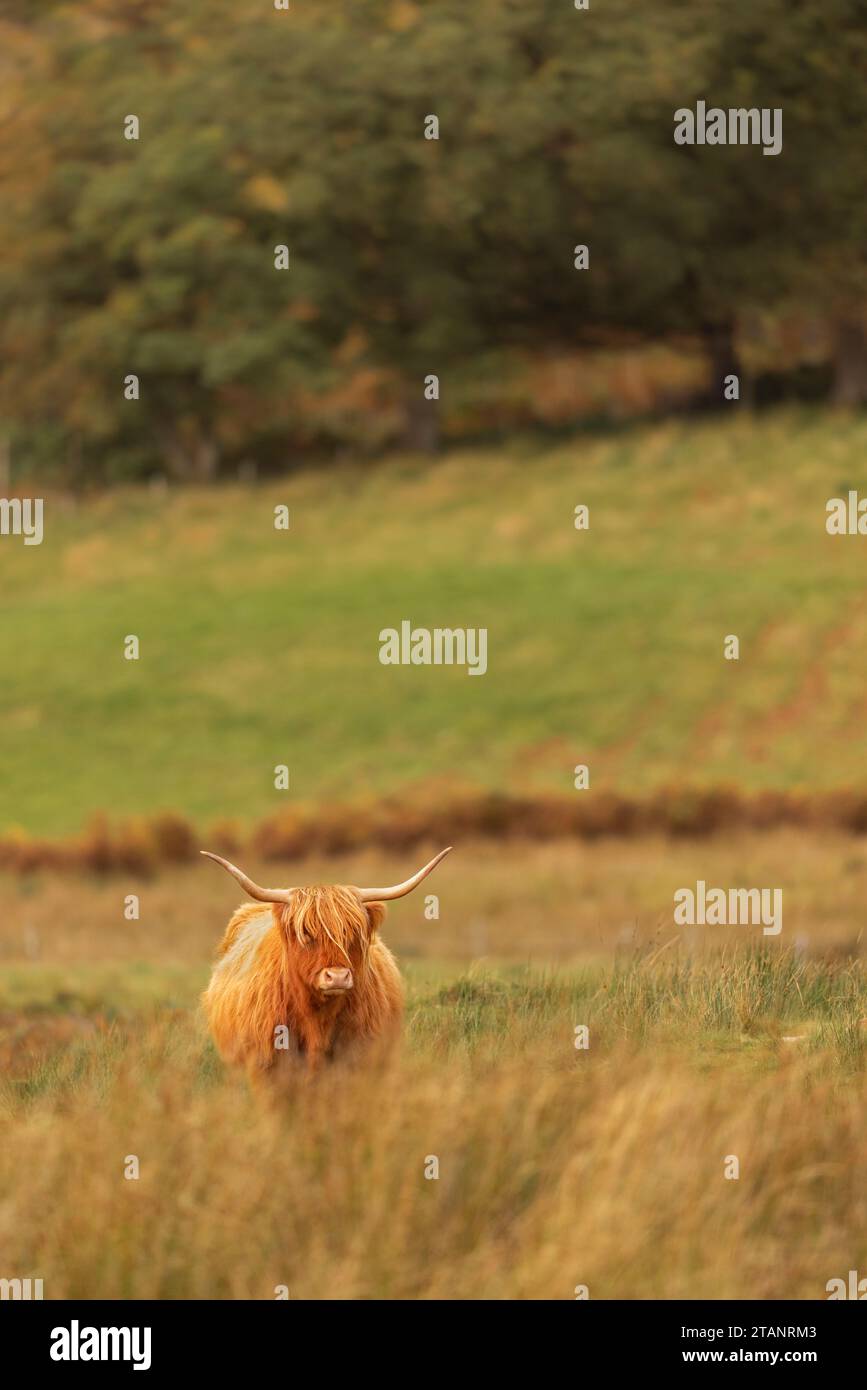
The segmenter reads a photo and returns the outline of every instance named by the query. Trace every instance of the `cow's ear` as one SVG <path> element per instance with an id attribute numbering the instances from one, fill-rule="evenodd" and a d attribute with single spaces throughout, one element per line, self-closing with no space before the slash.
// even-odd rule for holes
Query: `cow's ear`
<path id="1" fill-rule="evenodd" d="M 385 918 L 387 909 L 384 903 L 374 902 L 366 905 L 366 909 L 372 934 L 378 930 Z"/>

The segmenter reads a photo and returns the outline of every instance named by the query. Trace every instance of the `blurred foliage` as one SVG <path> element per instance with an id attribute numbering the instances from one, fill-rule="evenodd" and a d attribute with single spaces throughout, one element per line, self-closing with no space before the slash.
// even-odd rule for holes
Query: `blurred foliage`
<path id="1" fill-rule="evenodd" d="M 0 181 L 0 419 L 17 469 L 55 470 L 71 483 L 167 470 L 204 479 L 253 455 L 263 467 L 283 467 L 313 443 L 383 444 L 383 414 L 396 411 L 410 443 L 435 439 L 422 386 L 427 373 L 484 384 L 510 350 L 547 352 L 683 333 L 698 335 L 720 369 L 734 361 L 736 331 L 747 315 L 795 313 L 826 326 L 840 400 L 867 398 L 864 171 L 867 43 L 861 0 L 755 0 L 747 9 L 719 0 L 659 0 L 651 9 L 619 0 L 580 13 L 564 0 L 340 0 L 278 12 L 265 0 L 86 0 L 33 4 L 0 2 Z M 754 147 L 677 147 L 672 112 L 699 99 L 725 106 L 783 107 L 783 154 L 767 159 Z M 573 269 L 573 246 L 591 247 L 590 273 Z M 123 398 L 128 373 L 141 377 L 141 401 Z M 290 271 L 274 270 L 274 247 L 289 246 Z M 424 139 L 425 117 L 439 116 L 440 140 Z M 140 118 L 140 140 L 124 139 L 124 119 Z"/>

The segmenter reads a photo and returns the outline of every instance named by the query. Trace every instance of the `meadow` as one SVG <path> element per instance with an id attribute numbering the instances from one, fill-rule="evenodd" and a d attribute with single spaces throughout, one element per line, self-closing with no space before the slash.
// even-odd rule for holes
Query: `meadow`
<path id="1" fill-rule="evenodd" d="M 43 1278 L 46 1297 L 328 1299 L 571 1299 L 580 1285 L 595 1298 L 825 1298 L 827 1281 L 867 1267 L 863 909 L 867 894 L 867 813 L 859 789 L 866 696 L 858 659 L 867 623 L 859 540 L 825 534 L 826 500 L 867 484 L 865 421 L 804 410 L 707 424 L 681 421 L 521 441 L 324 470 L 300 464 L 283 479 L 202 489 L 155 486 L 78 497 L 48 493 L 43 546 L 0 546 L 4 667 L 0 737 L 0 1277 Z M 429 921 L 423 893 L 393 905 L 383 932 L 405 971 L 409 1003 L 401 1048 L 364 1066 L 333 1068 L 269 1106 L 218 1063 L 197 1008 L 217 942 L 241 894 L 196 848 L 226 852 L 262 883 L 396 881 L 450 841 L 457 847 L 432 882 L 440 914 Z M 487 673 L 380 665 L 378 633 L 401 622 L 489 628 Z M 676 927 L 672 896 L 697 883 L 781 889 L 783 929 Z M 575 763 L 590 765 L 590 791 L 572 791 Z M 726 634 L 741 636 L 740 661 L 722 659 Z M 140 637 L 140 661 L 122 659 L 127 634 Z M 590 506 L 590 530 L 574 530 L 577 504 Z M 273 788 L 278 763 L 290 767 L 289 791 Z M 278 505 L 289 507 L 289 531 L 272 527 Z M 586 807 L 586 823 L 572 826 L 565 805 Z"/>
<path id="2" fill-rule="evenodd" d="M 859 943 L 867 855 L 851 837 L 781 832 L 692 843 L 649 838 L 502 847 L 485 842 L 463 844 L 441 872 L 439 920 L 428 921 L 419 898 L 393 905 L 384 930 L 407 976 L 409 1010 L 399 1051 L 297 1086 L 277 1108 L 264 1104 L 216 1060 L 196 1008 L 214 946 L 239 893 L 213 866 L 180 867 L 150 879 L 53 875 L 5 880 L 0 947 L 0 1185 L 0 1240 L 6 1273 L 44 1278 L 46 1297 L 274 1298 L 284 1286 L 292 1299 L 571 1299 L 582 1284 L 593 1298 L 824 1298 L 826 1281 L 867 1265 L 865 1074 L 867 1003 Z M 677 883 L 734 872 L 783 884 L 788 915 L 781 938 L 765 941 L 752 929 L 674 929 L 670 893 Z M 371 879 L 395 868 L 392 857 L 370 849 L 354 859 L 308 860 L 291 867 L 297 881 Z M 123 920 L 123 899 L 141 894 L 141 920 Z M 141 1165 L 137 1181 L 123 1177 L 131 1154 Z M 589 1048 L 574 1047 L 579 1025 L 589 1028 Z M 724 1177 L 732 1154 L 741 1164 L 737 1180 Z"/>
<path id="3" fill-rule="evenodd" d="M 456 450 L 435 461 L 405 455 L 369 466 L 298 467 L 282 480 L 204 489 L 126 489 L 79 499 L 48 495 L 43 546 L 0 546 L 4 671 L 0 728 L 0 829 L 66 836 L 97 810 L 123 817 L 170 809 L 203 826 L 228 815 L 245 824 L 286 805 L 351 802 L 458 776 L 473 787 L 571 793 L 574 764 L 588 763 L 594 788 L 641 794 L 675 781 L 749 789 L 846 786 L 867 752 L 863 688 L 857 659 L 867 627 L 860 539 L 825 534 L 825 502 L 867 483 L 867 424 L 858 416 L 786 411 L 707 424 L 680 421 Z M 405 619 L 422 626 L 487 627 L 489 671 L 475 680 L 459 669 L 381 666 L 378 634 Z M 723 660 L 723 638 L 740 636 L 740 661 Z M 140 660 L 122 659 L 127 634 L 140 637 Z M 275 765 L 289 767 L 289 793 L 274 790 Z M 289 507 L 289 531 L 273 529 L 274 506 Z M 574 508 L 589 505 L 590 529 L 575 531 Z"/>

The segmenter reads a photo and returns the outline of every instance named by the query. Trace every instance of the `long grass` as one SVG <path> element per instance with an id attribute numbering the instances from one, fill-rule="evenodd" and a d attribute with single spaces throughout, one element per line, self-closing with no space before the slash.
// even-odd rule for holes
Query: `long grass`
<path id="1" fill-rule="evenodd" d="M 475 970 L 440 985 L 413 985 L 405 1042 L 398 1053 L 354 1069 L 334 1068 L 313 1085 L 301 1082 L 277 1105 L 265 1103 L 222 1069 L 190 1014 L 158 1015 L 110 1028 L 30 1061 L 3 1090 L 0 1189 L 15 1199 L 0 1203 L 1 1273 L 44 1278 L 46 1297 L 274 1298 L 282 1285 L 293 1298 L 573 1298 L 576 1285 L 588 1285 L 591 1298 L 822 1298 L 828 1279 L 867 1263 L 863 1020 L 867 994 L 858 966 L 799 962 L 793 955 L 760 951 L 688 963 L 647 955 L 573 975 Z M 574 1028 L 587 1023 L 590 1046 L 576 1050 Z M 733 1155 L 741 1167 L 737 1180 L 724 1177 Z M 132 1155 L 141 1176 L 126 1179 Z"/>
<path id="2" fill-rule="evenodd" d="M 215 946 L 240 892 L 214 865 L 181 863 L 153 878 L 133 874 L 8 876 L 3 882 L 0 952 L 0 1277 L 42 1277 L 47 1297 L 270 1297 L 284 1284 L 294 1298 L 571 1298 L 580 1283 L 596 1298 L 694 1297 L 821 1298 L 828 1280 L 867 1266 L 865 1211 L 867 998 L 861 940 L 867 857 L 852 836 L 788 828 L 757 837 L 738 832 L 706 840 L 462 841 L 437 874 L 438 917 L 430 919 L 418 894 L 392 906 L 383 929 L 408 979 L 408 1012 L 399 1052 L 295 1088 L 276 1109 L 256 1099 L 218 1063 L 196 1009 Z M 784 930 L 772 939 L 751 928 L 676 928 L 673 891 L 701 877 L 711 884 L 780 885 Z M 351 850 L 340 856 L 302 858 L 290 865 L 292 882 L 382 882 L 415 866 L 395 851 Z M 253 860 L 244 867 L 265 880 L 276 866 Z M 139 919 L 123 916 L 128 894 L 139 895 Z M 140 1178 L 123 1177 L 129 1155 L 139 1160 Z M 741 1163 L 737 1180 L 723 1176 L 730 1155 Z"/>

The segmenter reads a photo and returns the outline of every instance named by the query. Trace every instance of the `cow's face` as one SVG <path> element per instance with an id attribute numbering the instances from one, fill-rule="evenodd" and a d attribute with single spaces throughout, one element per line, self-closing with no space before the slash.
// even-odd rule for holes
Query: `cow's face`
<path id="1" fill-rule="evenodd" d="M 295 940 L 295 963 L 314 1005 L 348 995 L 359 986 L 365 976 L 371 940 L 385 913 L 383 904 L 363 905 L 354 889 L 340 887 L 314 890 L 299 895 L 290 910 L 292 933 Z"/>

